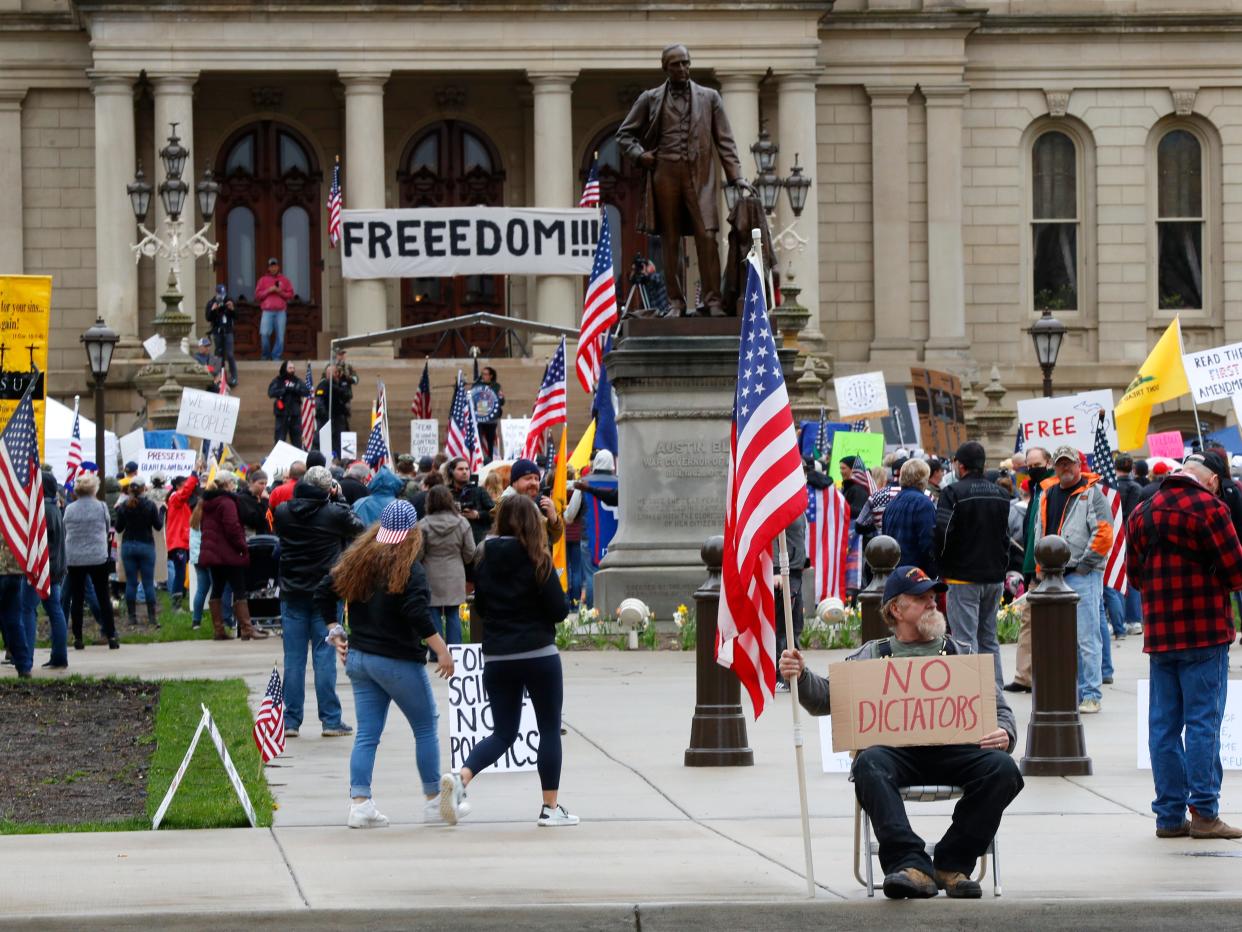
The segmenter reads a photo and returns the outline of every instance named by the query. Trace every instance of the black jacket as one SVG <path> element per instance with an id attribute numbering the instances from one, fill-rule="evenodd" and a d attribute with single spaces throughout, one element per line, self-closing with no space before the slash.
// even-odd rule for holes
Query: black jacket
<path id="1" fill-rule="evenodd" d="M 292 375 L 282 376 L 278 375 L 269 383 L 268 396 L 273 399 L 273 415 L 278 418 L 289 417 L 300 418 L 301 406 L 301 399 L 309 396 L 309 390 L 305 381 Z"/>
<path id="2" fill-rule="evenodd" d="M 274 512 L 274 529 L 281 543 L 279 584 L 283 594 L 312 595 L 344 549 L 364 527 L 345 502 L 329 500 L 328 493 L 305 482 L 298 482 L 290 500 L 279 505 Z"/>
<path id="3" fill-rule="evenodd" d="M 563 621 L 568 612 L 566 598 L 554 569 L 542 583 L 537 582 L 534 565 L 515 537 L 490 538 L 484 543 L 474 576 L 475 582 L 474 605 L 483 623 L 483 653 L 488 656 L 498 656 L 535 650 L 555 643 L 555 626 Z"/>
<path id="4" fill-rule="evenodd" d="M 206 303 L 205 314 L 207 320 L 211 325 L 212 332 L 224 334 L 233 332 L 236 315 L 235 304 L 231 298 L 221 299 L 214 296 Z"/>
<path id="5" fill-rule="evenodd" d="M 127 498 L 119 502 L 116 509 L 116 532 L 124 534 L 124 539 L 133 542 L 154 543 L 154 532 L 162 530 L 164 525 L 162 508 L 149 499 L 141 497 L 136 500 Z"/>
<path id="6" fill-rule="evenodd" d="M 266 503 L 255 498 L 251 493 L 248 487 L 242 487 L 238 491 L 236 496 L 240 521 L 245 529 L 256 534 L 268 534 L 271 530 L 268 523 Z"/>
<path id="7" fill-rule="evenodd" d="M 347 503 L 351 506 L 359 500 L 368 497 L 370 492 L 366 484 L 348 475 L 339 480 L 342 493 Z"/>
<path id="8" fill-rule="evenodd" d="M 62 583 L 67 572 L 67 553 L 65 529 L 62 512 L 55 498 L 44 498 L 47 528 L 49 556 L 49 575 L 52 583 Z"/>
<path id="9" fill-rule="evenodd" d="M 321 427 L 329 418 L 329 396 L 331 396 L 331 418 L 339 420 L 348 420 L 352 401 L 353 383 L 348 379 L 338 378 L 330 387 L 328 378 L 324 377 L 319 382 L 315 392 L 317 422 Z"/>
<path id="10" fill-rule="evenodd" d="M 438 633 L 429 612 L 430 594 L 425 569 L 416 560 L 411 566 L 408 580 L 402 593 L 391 593 L 381 590 L 374 593 L 365 601 L 349 602 L 349 647 L 374 655 L 425 663 L 427 656 L 424 640 Z M 325 574 L 315 592 L 316 607 L 329 628 L 336 622 L 337 597 L 330 575 Z"/>
<path id="11" fill-rule="evenodd" d="M 1123 516 L 1127 520 L 1135 506 L 1139 503 L 1143 487 L 1131 476 L 1118 474 L 1115 487 L 1120 498 Z"/>
<path id="12" fill-rule="evenodd" d="M 482 542 L 491 528 L 494 503 L 488 494 L 476 484 L 470 483 L 459 490 L 450 484 L 450 491 L 462 510 L 472 509 L 478 512 L 479 517 L 469 521 L 476 545 Z M 424 513 L 420 509 L 418 514 Z M 416 510 L 420 507 L 416 504 Z"/>
<path id="13" fill-rule="evenodd" d="M 938 503 L 934 536 L 934 545 L 943 578 L 975 583 L 996 583 L 1004 581 L 1008 563 L 1008 522 L 1010 498 L 1005 491 L 975 471 L 943 489 Z"/>

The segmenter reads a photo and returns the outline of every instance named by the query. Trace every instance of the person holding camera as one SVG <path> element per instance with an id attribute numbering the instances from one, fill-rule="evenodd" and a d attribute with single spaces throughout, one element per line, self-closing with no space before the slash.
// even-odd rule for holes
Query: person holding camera
<path id="1" fill-rule="evenodd" d="M 470 481 L 470 467 L 468 461 L 463 458 L 455 457 L 446 464 L 446 470 L 449 480 L 449 489 L 454 500 L 460 508 L 462 516 L 466 518 L 470 525 L 475 544 L 480 543 L 491 529 L 493 501 L 477 484 Z"/>
<path id="2" fill-rule="evenodd" d="M 273 413 L 275 422 L 274 442 L 278 443 L 285 440 L 296 446 L 301 447 L 301 399 L 309 396 L 309 390 L 305 381 L 301 379 L 291 370 L 289 362 L 282 362 L 278 373 L 269 384 L 267 394 L 273 401 Z"/>
<path id="3" fill-rule="evenodd" d="M 234 354 L 234 326 L 236 318 L 236 304 L 227 294 L 227 290 L 225 284 L 217 284 L 215 293 L 205 306 L 205 316 L 210 325 L 215 354 L 220 360 L 221 369 L 227 368 L 227 382 L 230 387 L 236 386 L 238 382 L 236 361 Z"/>

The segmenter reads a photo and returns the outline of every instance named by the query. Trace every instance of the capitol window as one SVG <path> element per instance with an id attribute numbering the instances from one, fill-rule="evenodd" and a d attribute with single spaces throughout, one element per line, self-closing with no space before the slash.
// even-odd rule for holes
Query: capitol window
<path id="1" fill-rule="evenodd" d="M 1204 232 L 1203 193 L 1203 147 L 1198 137 L 1187 128 L 1178 127 L 1164 134 L 1157 145 L 1157 215 L 1156 224 L 1158 264 L 1158 306 L 1165 310 L 1203 309 Z"/>
<path id="2" fill-rule="evenodd" d="M 1052 310 L 1078 310 L 1080 287 L 1080 226 L 1078 176 L 1078 151 L 1074 140 L 1064 132 L 1050 130 L 1037 135 L 1032 148 L 1031 255 L 1033 307 L 1035 311 Z"/>

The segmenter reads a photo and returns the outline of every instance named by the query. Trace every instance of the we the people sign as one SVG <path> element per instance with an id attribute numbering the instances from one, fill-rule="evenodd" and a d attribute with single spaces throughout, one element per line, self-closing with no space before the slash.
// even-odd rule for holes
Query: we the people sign
<path id="1" fill-rule="evenodd" d="M 994 672 L 994 659 L 989 655 L 940 655 L 840 662 L 829 666 L 833 751 L 860 750 L 874 745 L 907 746 L 974 744 L 997 728 Z"/>
<path id="2" fill-rule="evenodd" d="M 238 418 L 240 403 L 240 397 L 184 388 L 182 396 L 176 431 L 189 436 L 226 443 L 232 443 Z"/>
<path id="3" fill-rule="evenodd" d="M 449 700 L 449 735 L 451 771 L 459 771 L 476 744 L 491 733 L 495 726 L 491 705 L 483 684 L 483 658 L 481 644 L 449 645 L 454 662 L 454 675 L 448 680 Z M 537 766 L 539 738 L 534 712 L 529 695 L 524 692 L 521 717 L 516 741 L 488 771 L 514 772 L 535 770 Z"/>

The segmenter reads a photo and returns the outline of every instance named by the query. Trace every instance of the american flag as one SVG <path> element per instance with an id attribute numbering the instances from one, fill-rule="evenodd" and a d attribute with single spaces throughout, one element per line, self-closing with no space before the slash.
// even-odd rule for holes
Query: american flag
<path id="1" fill-rule="evenodd" d="M 851 432 L 867 432 L 868 428 L 868 423 L 866 419 L 860 419 L 853 422 L 850 428 Z"/>
<path id="2" fill-rule="evenodd" d="M 312 449 L 315 437 L 315 412 L 314 387 L 311 365 L 308 361 L 305 380 L 307 395 L 301 399 L 301 434 L 302 448 L 308 451 Z"/>
<path id="3" fill-rule="evenodd" d="M 341 232 L 342 191 L 340 184 L 340 159 L 338 155 L 333 170 L 333 174 L 327 203 L 328 219 L 328 232 L 330 245 L 333 249 L 339 241 Z"/>
<path id="4" fill-rule="evenodd" d="M 830 595 L 846 601 L 846 563 L 849 545 L 849 507 L 843 495 L 835 486 L 830 484 L 827 488 L 809 488 L 807 512 L 807 553 L 815 572 L 814 590 L 815 606 Z"/>
<path id="5" fill-rule="evenodd" d="M 423 373 L 419 382 L 417 392 L 411 404 L 411 416 L 416 419 L 431 419 L 432 413 L 429 373 L 429 363 L 425 361 Z"/>
<path id="6" fill-rule="evenodd" d="M 819 459 L 826 455 L 829 449 L 829 437 L 827 428 L 826 415 L 825 410 L 821 408 L 814 448 L 814 458 Z"/>
<path id="7" fill-rule="evenodd" d="M 277 670 L 273 668 L 253 729 L 253 737 L 264 763 L 282 754 L 285 747 L 285 729 L 283 691 L 282 681 Z"/>
<path id="8" fill-rule="evenodd" d="M 578 380 L 587 393 L 593 392 L 598 381 L 604 341 L 608 331 L 618 319 L 618 311 L 609 226 L 606 215 L 601 211 L 599 240 L 597 244 L 591 278 L 587 288 L 576 353 L 576 365 Z"/>
<path id="9" fill-rule="evenodd" d="M 391 449 L 391 445 L 388 424 L 386 389 L 382 380 L 377 380 L 377 393 L 372 422 L 372 427 L 379 423 L 386 451 Z"/>
<path id="10" fill-rule="evenodd" d="M 1024 452 L 1025 438 L 1024 425 L 1019 418 L 1015 441 L 1014 453 Z"/>
<path id="11" fill-rule="evenodd" d="M 38 462 L 38 446 L 32 399 L 32 393 L 36 380 L 32 379 L 0 436 L 0 529 L 14 557 L 41 599 L 48 598 L 50 591 L 49 550 L 41 471 Z"/>
<path id="12" fill-rule="evenodd" d="M 364 459 L 372 468 L 377 470 L 386 464 L 389 456 L 389 450 L 383 434 L 382 421 L 377 419 L 372 426 L 364 454 Z"/>
<path id="13" fill-rule="evenodd" d="M 1111 511 L 1113 532 L 1112 546 L 1105 565 L 1104 585 L 1114 589 L 1124 595 L 1129 587 L 1125 571 L 1126 552 L 1125 522 L 1119 493 L 1116 489 L 1117 479 L 1114 463 L 1104 424 L 1105 415 L 1101 411 L 1095 430 L 1092 458 L 1095 472 L 1099 475 L 1104 486 L 1102 491 Z"/>
<path id="14" fill-rule="evenodd" d="M 545 430 L 567 422 L 565 338 L 563 337 L 548 364 L 534 404 L 522 456 L 533 460 L 539 451 Z"/>
<path id="15" fill-rule="evenodd" d="M 876 485 L 861 455 L 855 455 L 855 461 L 857 465 L 853 470 L 853 476 L 857 477 L 865 485 L 869 497 L 876 492 Z"/>
<path id="16" fill-rule="evenodd" d="M 578 206 L 582 208 L 594 208 L 600 206 L 600 194 L 598 153 L 596 153 L 586 180 Z"/>
<path id="17" fill-rule="evenodd" d="M 483 464 L 474 412 L 462 372 L 459 371 L 450 410 L 450 418 L 446 436 L 445 453 L 450 459 L 460 457 L 469 462 L 471 473 L 477 473 Z"/>
<path id="18" fill-rule="evenodd" d="M 77 478 L 82 462 L 82 451 L 80 431 L 79 398 L 75 395 L 74 418 L 67 458 L 66 470 L 67 474 L 66 486 L 71 488 Z"/>
<path id="19" fill-rule="evenodd" d="M 718 664 L 732 668 L 750 695 L 756 719 L 775 692 L 776 672 L 772 545 L 777 536 L 807 508 L 807 493 L 786 387 L 767 316 L 762 277 L 754 262 L 749 262 L 727 476 L 724 555 L 716 656 Z"/>

